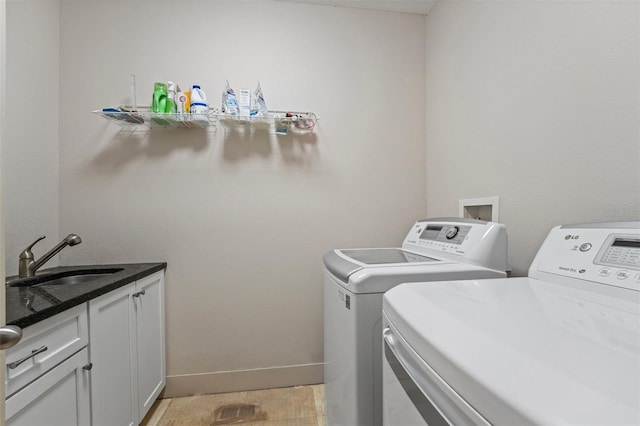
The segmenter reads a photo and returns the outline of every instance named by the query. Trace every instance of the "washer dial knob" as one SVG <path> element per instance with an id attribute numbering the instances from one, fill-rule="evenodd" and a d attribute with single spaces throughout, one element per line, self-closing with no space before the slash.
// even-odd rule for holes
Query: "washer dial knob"
<path id="1" fill-rule="evenodd" d="M 445 235 L 448 240 L 452 239 L 458 234 L 459 230 L 460 229 L 456 226 L 453 226 L 448 229 Z"/>

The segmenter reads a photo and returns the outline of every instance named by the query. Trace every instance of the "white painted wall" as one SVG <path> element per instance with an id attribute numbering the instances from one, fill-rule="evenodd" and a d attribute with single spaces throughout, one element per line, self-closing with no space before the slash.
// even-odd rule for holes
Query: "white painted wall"
<path id="1" fill-rule="evenodd" d="M 18 254 L 42 234 L 48 238 L 40 243 L 32 250 L 38 258 L 58 242 L 59 233 L 58 222 L 58 118 L 59 2 L 54 0 L 31 0 L 27 1 L 9 0 L 6 4 L 6 118 L 5 141 L 2 145 L 2 164 L 3 206 L 6 224 L 5 256 L 7 276 L 16 275 L 18 271 Z M 56 266 L 58 257 L 54 257 L 46 266 Z"/>
<path id="2" fill-rule="evenodd" d="M 60 105 L 60 224 L 83 237 L 81 250 L 64 250 L 65 263 L 167 261 L 167 323 L 168 395 L 322 382 L 322 254 L 334 247 L 398 246 L 411 224 L 425 213 L 425 16 L 278 2 L 192 1 L 63 2 L 61 12 Z M 189 131 L 155 131 L 143 137 L 130 137 L 90 111 L 104 106 L 128 102 L 130 73 L 137 75 L 139 103 L 149 104 L 154 81 L 175 80 L 183 88 L 198 82 L 216 106 L 227 77 L 237 91 L 244 86 L 253 90 L 259 78 L 269 108 L 315 111 L 321 118 L 316 133 L 306 137 L 275 137 Z"/>
<path id="3" fill-rule="evenodd" d="M 510 259 L 516 275 L 525 275 L 535 253 L 552 225 L 567 223 L 640 219 L 640 1 L 492 1 L 478 2 L 439 1 L 427 17 L 427 216 L 451 215 L 457 212 L 459 199 L 500 195 L 500 221 L 506 224 L 510 241 Z"/>

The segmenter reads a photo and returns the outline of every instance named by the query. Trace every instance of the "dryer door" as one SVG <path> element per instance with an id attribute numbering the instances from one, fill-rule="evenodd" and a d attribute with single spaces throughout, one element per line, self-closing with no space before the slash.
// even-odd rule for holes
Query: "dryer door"
<path id="1" fill-rule="evenodd" d="M 383 425 L 424 426 L 457 426 L 478 425 L 489 426 L 490 424 L 450 387 L 440 377 L 408 344 L 390 323 L 387 318 L 383 316 L 384 325 L 383 336 L 384 345 L 383 356 Z"/>

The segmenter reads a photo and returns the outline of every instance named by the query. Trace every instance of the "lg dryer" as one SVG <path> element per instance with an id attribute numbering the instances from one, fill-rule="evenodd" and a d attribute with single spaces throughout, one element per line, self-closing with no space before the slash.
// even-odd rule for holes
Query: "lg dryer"
<path id="1" fill-rule="evenodd" d="M 398 284 L 405 282 L 505 277 L 507 238 L 504 224 L 456 218 L 420 220 L 412 226 L 400 248 L 388 248 L 333 250 L 324 255 L 324 337 L 326 416 L 328 426 L 373 426 L 382 424 L 382 334 L 381 321 L 383 293 Z"/>
<path id="2" fill-rule="evenodd" d="M 524 425 L 640 425 L 640 221 L 555 227 L 550 233 L 530 266 L 529 277 L 430 283 L 430 285 L 408 284 L 395 287 L 384 295 L 384 425 Z"/>

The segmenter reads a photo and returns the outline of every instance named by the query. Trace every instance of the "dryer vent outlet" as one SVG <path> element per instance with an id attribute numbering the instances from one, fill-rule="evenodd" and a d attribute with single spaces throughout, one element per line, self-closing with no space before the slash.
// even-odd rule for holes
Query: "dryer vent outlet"
<path id="1" fill-rule="evenodd" d="M 499 222 L 499 197 L 496 196 L 492 197 L 459 200 L 459 216 L 464 218 L 477 219 L 487 221 Z"/>

